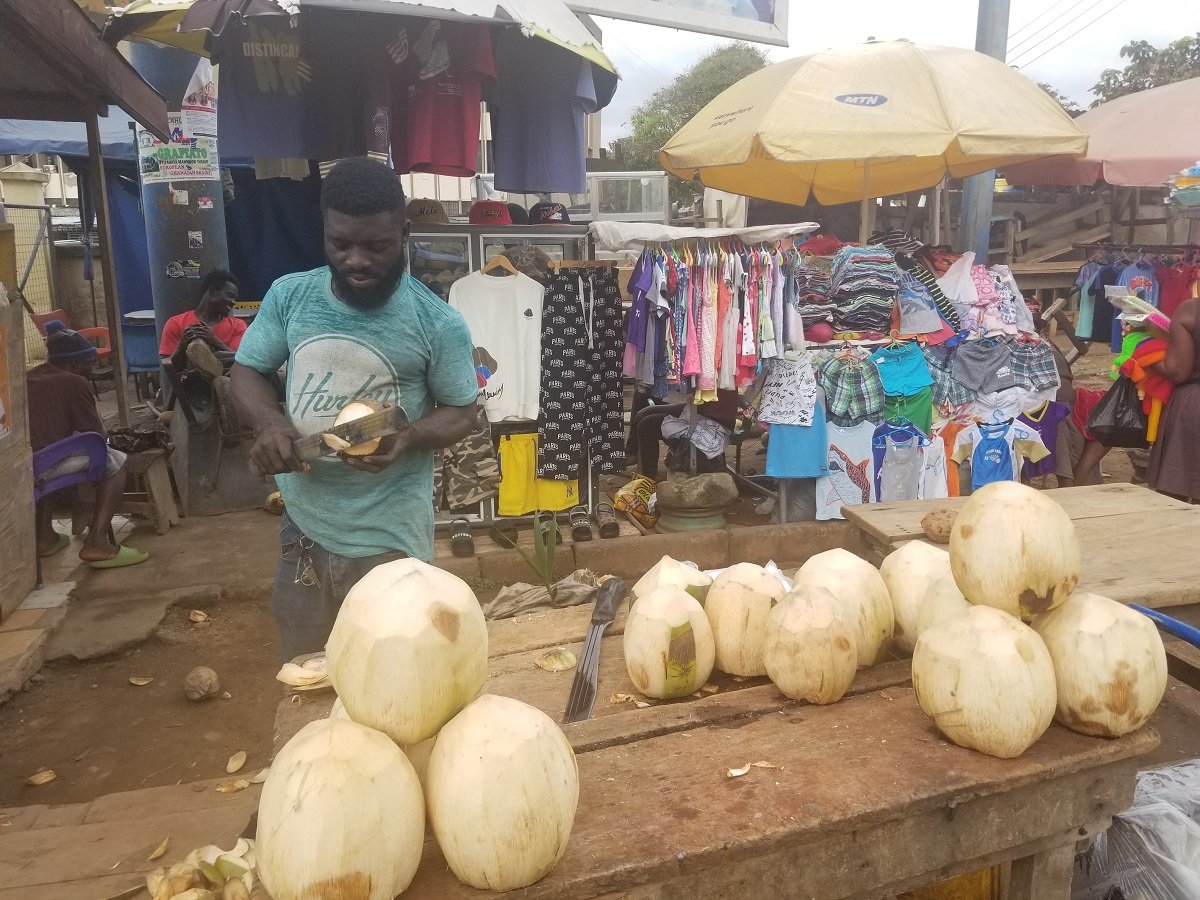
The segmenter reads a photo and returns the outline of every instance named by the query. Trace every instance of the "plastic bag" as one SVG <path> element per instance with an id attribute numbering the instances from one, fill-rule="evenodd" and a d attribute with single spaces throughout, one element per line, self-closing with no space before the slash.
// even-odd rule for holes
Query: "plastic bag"
<path id="1" fill-rule="evenodd" d="M 1131 900 L 1193 900 L 1200 896 L 1200 761 L 1193 761 L 1158 770 L 1140 773 L 1132 808 L 1115 816 L 1108 831 L 1098 835 L 1085 855 L 1083 868 L 1084 886 L 1076 879 L 1075 900 L 1107 900 L 1118 897 Z"/>
<path id="2" fill-rule="evenodd" d="M 785 575 L 773 560 L 769 560 L 763 567 L 765 573 L 772 575 L 781 583 L 786 591 L 791 592 L 793 585 L 792 579 Z M 715 569 L 703 570 L 706 575 L 715 580 L 719 575 L 726 571 L 729 567 Z M 694 563 L 689 562 L 686 564 L 696 567 Z"/>
<path id="3" fill-rule="evenodd" d="M 658 515 L 655 506 L 656 499 L 655 492 L 656 481 L 646 476 L 639 476 L 617 490 L 612 501 L 615 511 L 621 512 L 648 530 L 652 529 L 656 526 Z"/>
<path id="4" fill-rule="evenodd" d="M 1121 377 L 1097 404 L 1088 417 L 1087 429 L 1095 440 L 1106 447 L 1131 448 L 1145 448 L 1149 446 L 1146 439 L 1147 421 L 1136 386 L 1129 378 Z"/>

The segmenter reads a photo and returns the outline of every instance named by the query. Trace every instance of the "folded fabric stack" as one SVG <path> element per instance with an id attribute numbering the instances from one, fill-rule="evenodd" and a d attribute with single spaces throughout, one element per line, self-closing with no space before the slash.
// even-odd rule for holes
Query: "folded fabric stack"
<path id="1" fill-rule="evenodd" d="M 819 265 L 808 261 L 800 261 L 793 269 L 788 287 L 790 301 L 801 316 L 804 328 L 820 322 L 832 323 L 836 306 L 832 298 L 832 276 Z"/>
<path id="2" fill-rule="evenodd" d="M 860 247 L 844 246 L 834 257 L 832 268 L 832 296 L 838 307 L 834 318 L 834 331 L 850 331 L 887 333 L 891 330 L 893 308 L 899 280 L 899 271 L 893 253 L 884 247 L 867 245 Z"/>

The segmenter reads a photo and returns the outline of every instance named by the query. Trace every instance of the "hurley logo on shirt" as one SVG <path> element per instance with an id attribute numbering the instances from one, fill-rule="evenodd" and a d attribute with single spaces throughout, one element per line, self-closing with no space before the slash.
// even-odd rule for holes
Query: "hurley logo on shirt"
<path id="1" fill-rule="evenodd" d="M 296 347 L 289 362 L 288 377 L 288 414 L 295 427 L 304 435 L 322 431 L 346 403 L 358 399 L 372 399 L 386 405 L 403 405 L 400 400 L 397 374 L 391 362 L 373 347 L 355 338 L 343 335 L 321 335 L 303 342 Z"/>

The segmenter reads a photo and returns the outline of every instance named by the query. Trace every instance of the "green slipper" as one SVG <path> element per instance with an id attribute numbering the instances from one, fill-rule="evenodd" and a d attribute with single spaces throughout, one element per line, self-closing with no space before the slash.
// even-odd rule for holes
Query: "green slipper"
<path id="1" fill-rule="evenodd" d="M 126 567 L 139 564 L 149 559 L 149 553 L 126 546 L 122 546 L 114 557 L 103 560 L 88 562 L 89 567 L 95 569 L 104 569 Z"/>
<path id="2" fill-rule="evenodd" d="M 56 543 L 50 550 L 37 553 L 40 557 L 45 558 L 55 555 L 65 549 L 70 543 L 70 536 L 60 532 L 56 532 Z"/>

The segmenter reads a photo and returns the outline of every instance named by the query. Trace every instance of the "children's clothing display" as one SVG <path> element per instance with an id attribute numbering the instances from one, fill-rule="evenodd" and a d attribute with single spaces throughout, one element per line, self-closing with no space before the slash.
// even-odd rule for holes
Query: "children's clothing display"
<path id="1" fill-rule="evenodd" d="M 877 423 L 865 421 L 853 427 L 842 427 L 831 422 L 827 424 L 826 473 L 816 481 L 816 516 L 818 520 L 843 519 L 842 507 L 860 505 L 876 501 L 874 456 L 871 449 Z"/>
<path id="2" fill-rule="evenodd" d="M 977 423 L 958 433 L 953 459 L 959 463 L 969 462 L 971 466 L 972 488 L 976 490 L 994 481 L 1017 480 L 1024 460 L 1036 463 L 1047 457 L 1049 452 L 1037 431 L 1015 421 L 993 424 Z"/>
<path id="3" fill-rule="evenodd" d="M 765 378 L 757 409 L 759 421 L 770 424 L 806 426 L 812 424 L 817 392 L 817 385 L 809 354 L 803 353 L 775 358 L 767 361 Z"/>
<path id="4" fill-rule="evenodd" d="M 1053 401 L 1047 401 L 1039 408 L 1023 412 L 1018 418 L 1017 422 L 1037 432 L 1048 452 L 1042 460 L 1035 462 L 1027 459 L 1022 468 L 1021 475 L 1023 480 L 1055 473 L 1057 463 L 1056 455 L 1058 430 L 1061 423 L 1069 417 L 1071 411 L 1066 405 Z"/>
<path id="5" fill-rule="evenodd" d="M 889 396 L 905 396 L 915 394 L 931 386 L 933 380 L 921 349 L 915 342 L 881 347 L 872 354 L 872 360 L 878 368 L 885 393 Z"/>
<path id="6" fill-rule="evenodd" d="M 829 474 L 825 455 L 827 446 L 827 427 L 822 403 L 819 398 L 814 406 L 811 425 L 771 425 L 767 450 L 766 475 L 778 478 L 816 478 Z"/>
<path id="7" fill-rule="evenodd" d="M 484 407 L 490 420 L 494 422 L 510 419 L 537 420 L 539 412 L 542 364 L 541 344 L 543 324 L 542 309 L 544 287 L 526 275 L 492 275 L 475 272 L 454 282 L 450 289 L 449 304 L 463 314 L 475 344 L 474 359 Z"/>
<path id="8" fill-rule="evenodd" d="M 877 422 L 883 418 L 886 396 L 879 372 L 874 362 L 864 349 L 848 349 L 832 354 L 825 354 L 818 366 L 818 380 L 826 398 L 826 409 L 828 420 L 840 426 L 853 427 L 865 421 Z"/>

